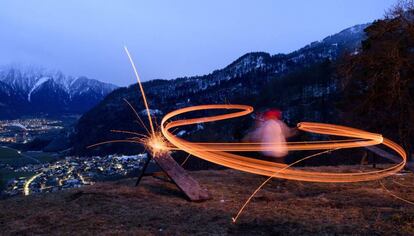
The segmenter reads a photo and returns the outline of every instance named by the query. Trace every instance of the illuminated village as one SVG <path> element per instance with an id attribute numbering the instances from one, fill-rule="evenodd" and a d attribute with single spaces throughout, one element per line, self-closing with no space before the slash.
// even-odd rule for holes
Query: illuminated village
<path id="1" fill-rule="evenodd" d="M 5 143 L 26 143 L 32 140 L 33 137 L 40 136 L 45 133 L 50 132 L 54 130 L 59 130 L 65 128 L 61 125 L 61 121 L 57 120 L 41 119 L 36 118 L 32 119 L 28 119 L 6 120 L 0 120 L 0 143 L 4 142 Z"/>
<path id="2" fill-rule="evenodd" d="M 19 177 L 9 182 L 3 193 L 9 196 L 13 196 L 21 194 L 27 195 L 35 193 L 50 192 L 54 192 L 60 190 L 80 187 L 84 185 L 90 185 L 97 181 L 114 179 L 136 175 L 142 168 L 142 160 L 147 156 L 144 154 L 136 156 L 118 156 L 114 155 L 93 157 L 79 157 L 67 156 L 64 160 L 60 160 L 50 164 L 45 164 L 29 165 L 18 168 L 7 166 L 3 168 L 17 172 L 26 172 L 37 173 L 31 177 Z"/>

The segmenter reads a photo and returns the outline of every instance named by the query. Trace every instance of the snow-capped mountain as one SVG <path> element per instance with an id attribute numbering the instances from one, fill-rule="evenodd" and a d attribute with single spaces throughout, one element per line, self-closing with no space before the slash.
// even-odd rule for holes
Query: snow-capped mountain
<path id="1" fill-rule="evenodd" d="M 344 53 L 357 53 L 365 36 L 364 29 L 370 24 L 365 24 L 352 27 L 308 45 L 289 54 L 279 54 L 271 55 L 265 52 L 259 52 L 247 53 L 225 67 L 206 75 L 179 78 L 168 80 L 151 80 L 143 83 L 150 108 L 159 111 L 156 115 L 160 120 L 164 114 L 181 107 L 204 104 L 218 104 L 227 103 L 252 105 L 258 109 L 262 107 L 278 107 L 284 111 L 284 118 L 288 121 L 315 121 L 330 122 L 335 118 L 333 102 L 338 94 L 338 87 L 333 73 L 335 61 Z M 121 88 L 110 94 L 95 107 L 84 114 L 78 122 L 74 136 L 74 152 L 84 154 L 92 150 L 85 151 L 85 146 L 101 141 L 122 137 L 115 137 L 113 133 L 106 132 L 106 130 L 117 129 L 132 130 L 145 133 L 145 130 L 140 130 L 134 121 L 135 117 L 125 103 L 125 98 L 139 111 L 144 109 L 137 84 L 125 88 Z M 98 154 L 116 152 L 127 152 L 131 149 L 126 145 L 117 144 L 112 146 L 103 146 L 93 150 Z M 226 128 L 215 127 L 216 134 L 218 139 L 225 137 L 229 140 L 238 132 L 236 127 L 229 124 Z M 186 130 L 188 134 L 200 132 L 196 127 L 194 131 Z M 213 137 L 210 133 L 199 137 Z"/>
<path id="2" fill-rule="evenodd" d="M 56 114 L 71 113 L 80 114 L 86 111 L 95 105 L 117 87 L 111 84 L 105 83 L 84 77 L 76 77 L 66 76 L 60 72 L 47 71 L 42 69 L 26 68 L 5 67 L 0 70 L 0 118 L 17 117 L 21 115 L 32 115 L 40 113 L 45 114 Z"/>

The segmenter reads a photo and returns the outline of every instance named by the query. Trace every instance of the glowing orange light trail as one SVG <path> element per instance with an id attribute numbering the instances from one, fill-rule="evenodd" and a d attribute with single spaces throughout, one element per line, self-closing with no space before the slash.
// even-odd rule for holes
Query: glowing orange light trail
<path id="1" fill-rule="evenodd" d="M 124 49 L 130 61 L 132 67 L 140 89 L 144 103 L 146 110 L 148 118 L 150 125 L 152 135 L 156 134 L 155 133 L 154 128 L 152 121 L 150 112 L 146 97 L 144 90 L 142 86 L 140 78 L 138 73 L 134 62 L 126 46 L 124 46 Z"/>
<path id="2" fill-rule="evenodd" d="M 413 205 L 414 205 L 414 202 L 408 200 L 397 195 L 392 192 L 387 188 L 385 186 L 381 180 L 379 180 L 379 182 L 382 188 L 389 194 L 393 197 L 402 201 L 408 204 Z"/>
<path id="3" fill-rule="evenodd" d="M 245 156 L 229 153 L 231 151 L 246 152 L 267 150 L 276 147 L 272 144 L 260 143 L 193 143 L 177 137 L 170 130 L 173 128 L 178 128 L 187 125 L 224 120 L 239 117 L 253 112 L 252 106 L 226 104 L 194 106 L 180 109 L 169 113 L 162 119 L 161 126 L 162 136 L 159 132 L 155 132 L 147 100 L 135 65 L 127 47 L 123 47 L 129 59 L 137 80 L 146 110 L 151 130 L 151 135 L 148 131 L 148 137 L 125 140 L 115 140 L 104 142 L 89 146 L 91 147 L 107 143 L 122 142 L 133 142 L 143 144 L 151 149 L 153 154 L 155 155 L 172 150 L 182 150 L 192 155 L 211 162 L 231 168 L 256 174 L 295 180 L 318 182 L 352 182 L 374 180 L 392 175 L 401 170 L 404 166 L 406 162 L 406 152 L 397 144 L 379 134 L 372 133 L 357 129 L 335 125 L 318 123 L 304 122 L 298 124 L 298 129 L 308 132 L 320 134 L 331 135 L 350 138 L 346 140 L 302 142 L 290 142 L 286 144 L 289 151 L 310 150 L 320 150 L 339 149 L 361 147 L 383 144 L 389 147 L 398 153 L 402 158 L 401 162 L 387 169 L 360 173 L 343 173 L 311 172 L 286 168 L 287 165 L 263 160 L 259 160 Z M 225 114 L 199 118 L 177 120 L 171 121 L 171 119 L 179 115 L 194 111 L 217 110 L 217 109 L 234 110 L 238 111 Z M 136 111 L 128 101 L 126 101 L 133 110 L 142 125 L 146 128 Z"/>
<path id="4" fill-rule="evenodd" d="M 351 138 L 350 140 L 346 140 L 322 142 L 303 142 L 287 143 L 289 151 L 310 150 L 319 150 L 340 149 L 361 147 L 382 144 L 389 147 L 398 153 L 401 157 L 401 162 L 391 167 L 381 170 L 371 171 L 360 173 L 340 173 L 318 172 L 289 169 L 283 169 L 288 165 L 261 160 L 231 153 L 228 151 L 259 151 L 267 148 L 271 148 L 271 144 L 265 145 L 257 143 L 193 143 L 180 138 L 170 132 L 171 129 L 188 125 L 210 122 L 234 118 L 249 114 L 253 111 L 252 107 L 244 105 L 203 105 L 184 108 L 166 114 L 162 120 L 161 125 L 161 131 L 165 138 L 174 146 L 192 155 L 211 162 L 231 168 L 255 174 L 273 177 L 312 182 L 354 182 L 375 180 L 392 175 L 400 171 L 404 166 L 406 162 L 406 155 L 404 150 L 400 146 L 378 134 L 372 133 L 357 129 L 335 125 L 318 123 L 304 122 L 298 124 L 298 129 L 307 132 Z M 216 110 L 218 109 L 233 110 L 237 111 L 225 114 L 199 118 L 172 120 L 176 116 L 195 111 Z"/>
<path id="5" fill-rule="evenodd" d="M 113 140 L 95 144 L 88 147 L 111 143 L 126 142 L 143 144 L 155 156 L 174 150 L 181 150 L 204 160 L 237 170 L 269 177 L 250 197 L 232 221 L 236 221 L 238 217 L 255 193 L 273 177 L 302 181 L 335 183 L 344 182 L 355 182 L 376 180 L 393 175 L 401 170 L 405 166 L 407 159 L 406 154 L 402 147 L 388 139 L 382 137 L 382 135 L 348 127 L 329 124 L 306 122 L 302 122 L 297 125 L 298 129 L 307 132 L 348 138 L 341 140 L 298 142 L 287 142 L 287 149 L 291 151 L 318 150 L 326 150 L 301 159 L 289 165 L 251 158 L 228 152 L 246 152 L 271 150 L 275 148 L 275 144 L 267 143 L 200 143 L 190 142 L 176 136 L 172 133 L 178 128 L 184 126 L 236 118 L 253 112 L 252 106 L 226 104 L 193 106 L 172 111 L 163 117 L 161 124 L 161 133 L 155 131 L 146 97 L 136 68 L 128 49 L 124 47 L 134 71 L 139 86 L 146 110 L 151 131 L 148 130 L 136 111 L 130 103 L 125 100 L 134 112 L 142 126 L 147 130 L 148 136 L 129 131 L 113 130 L 113 132 L 118 132 L 141 136 L 123 140 Z M 336 150 L 377 145 L 382 144 L 397 152 L 401 158 L 401 162 L 382 170 L 353 173 L 338 173 L 307 171 L 291 168 L 297 163 L 315 156 Z M 219 110 L 239 110 L 225 114 L 198 118 L 173 120 L 176 116 L 196 111 Z"/>

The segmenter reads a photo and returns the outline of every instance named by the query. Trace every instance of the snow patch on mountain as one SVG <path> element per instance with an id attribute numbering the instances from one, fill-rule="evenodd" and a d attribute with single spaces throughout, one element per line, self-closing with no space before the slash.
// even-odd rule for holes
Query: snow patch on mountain
<path id="1" fill-rule="evenodd" d="M 50 79 L 52 78 L 49 77 L 41 77 L 31 89 L 28 94 L 28 100 L 30 103 L 31 99 L 31 95 L 37 88 Z"/>

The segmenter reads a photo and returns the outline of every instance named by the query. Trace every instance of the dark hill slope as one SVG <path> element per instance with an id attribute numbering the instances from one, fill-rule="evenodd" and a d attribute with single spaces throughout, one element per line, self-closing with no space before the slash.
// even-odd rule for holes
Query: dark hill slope
<path id="1" fill-rule="evenodd" d="M 256 195 L 241 216 L 237 224 L 232 224 L 231 219 L 251 193 L 266 178 L 234 171 L 208 171 L 192 172 L 193 176 L 212 193 L 213 199 L 202 203 L 191 203 L 185 200 L 174 185 L 146 176 L 139 187 L 134 187 L 134 180 L 130 179 L 117 182 L 107 182 L 68 191 L 14 198 L 0 201 L 0 222 L 1 234 L 31 235 L 36 234 L 73 235 L 112 234 L 151 235 L 276 235 L 280 234 L 303 235 L 414 235 L 414 208 L 388 195 L 377 182 L 350 184 L 317 184 L 289 181 L 273 180 Z M 395 193 L 410 200 L 414 200 L 414 189 L 396 185 L 393 180 L 403 184 L 411 185 L 414 180 L 413 174 L 406 174 L 402 176 L 397 176 L 383 182 Z M 361 167 L 332 167 L 328 171 L 359 171 Z"/>

